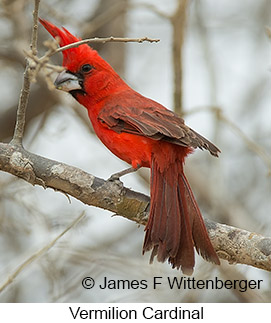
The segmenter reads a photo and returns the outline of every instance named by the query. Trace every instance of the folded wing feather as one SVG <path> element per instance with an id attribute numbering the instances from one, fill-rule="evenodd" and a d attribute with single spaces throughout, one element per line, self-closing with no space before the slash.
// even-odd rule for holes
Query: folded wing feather
<path id="1" fill-rule="evenodd" d="M 167 141 L 180 146 L 204 149 L 208 150 L 213 155 L 217 157 L 220 150 L 213 144 L 195 131 L 184 124 L 184 120 L 176 114 L 170 110 L 153 107 L 152 106 L 141 109 L 133 107 L 125 107 L 118 105 L 114 106 L 105 106 L 100 112 L 98 117 L 101 122 L 105 124 L 111 129 L 118 133 L 124 132 L 148 137 L 157 140 Z"/>

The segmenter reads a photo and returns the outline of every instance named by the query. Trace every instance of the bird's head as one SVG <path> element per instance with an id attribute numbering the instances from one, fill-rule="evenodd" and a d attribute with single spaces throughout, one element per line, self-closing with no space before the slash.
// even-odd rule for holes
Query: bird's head
<path id="1" fill-rule="evenodd" d="M 119 82 L 120 77 L 118 75 L 108 63 L 100 57 L 98 53 L 85 43 L 79 46 L 67 49 L 62 51 L 63 57 L 63 67 L 66 69 L 58 75 L 55 81 L 55 85 L 57 89 L 65 91 L 73 95 L 82 105 L 85 97 L 95 97 L 97 100 L 106 94 L 105 92 L 114 86 L 116 79 Z M 59 28 L 47 21 L 39 18 L 40 22 L 45 28 L 54 38 L 58 37 L 60 40 L 59 44 L 61 47 L 80 41 L 81 39 L 74 36 L 66 28 Z"/>

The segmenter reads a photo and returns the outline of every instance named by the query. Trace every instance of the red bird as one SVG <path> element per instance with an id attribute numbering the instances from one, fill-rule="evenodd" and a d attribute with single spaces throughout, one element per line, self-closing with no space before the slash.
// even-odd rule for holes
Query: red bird
<path id="1" fill-rule="evenodd" d="M 145 230 L 145 238 L 143 248 L 143 253 L 152 250 L 150 261 L 156 256 L 158 261 L 163 262 L 168 259 L 173 268 L 180 268 L 186 274 L 192 274 L 195 263 L 194 254 L 194 246 L 203 258 L 216 264 L 221 264 L 210 240 L 198 206 L 183 171 L 185 157 L 196 148 L 205 149 L 215 156 L 220 152 L 218 148 L 206 139 L 184 124 L 184 120 L 158 103 L 139 94 L 128 86 L 106 61 L 102 59 L 96 51 L 86 44 L 63 51 L 63 65 L 66 70 L 59 74 L 55 82 L 56 88 L 68 92 L 81 104 L 86 108 L 94 129 L 99 138 L 109 150 L 121 159 L 132 165 L 130 169 L 119 173 L 119 175 L 126 174 L 141 167 L 149 167 L 151 171 L 151 197 L 149 218 Z M 59 37 L 61 46 L 71 44 L 80 40 L 64 28 L 60 29 L 47 21 L 40 19 L 41 23 L 54 38 Z"/>

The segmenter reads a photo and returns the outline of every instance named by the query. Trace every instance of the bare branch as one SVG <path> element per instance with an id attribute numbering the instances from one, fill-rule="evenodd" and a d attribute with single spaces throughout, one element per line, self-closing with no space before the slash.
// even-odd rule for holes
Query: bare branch
<path id="1" fill-rule="evenodd" d="M 74 167 L 33 154 L 26 151 L 20 146 L 12 146 L 8 144 L 0 143 L 0 169 L 22 178 L 33 185 L 39 185 L 45 188 L 49 187 L 70 195 L 86 204 L 109 210 L 119 215 L 141 224 L 145 225 L 147 220 L 149 201 L 149 197 L 140 193 L 125 188 L 121 182 L 112 182 L 103 180 Z M 226 225 L 213 222 L 209 220 L 205 220 L 206 226 L 215 249 L 221 259 L 225 259 L 230 263 L 237 263 L 249 265 L 269 271 L 271 271 L 271 238 L 264 237 L 260 235 Z"/>
<path id="2" fill-rule="evenodd" d="M 266 238 L 258 234 L 223 224 L 219 224 L 208 220 L 207 223 L 208 231 L 211 237 L 213 245 L 214 244 L 219 257 L 226 260 L 231 264 L 239 263 L 249 265 L 266 270 L 271 271 L 271 237 Z M 214 229 L 212 229 L 212 225 L 214 225 Z"/>
<path id="3" fill-rule="evenodd" d="M 174 111 L 180 115 L 183 113 L 183 108 L 182 104 L 183 98 L 183 66 L 182 62 L 183 58 L 183 52 L 184 38 L 187 16 L 187 12 L 186 14 L 188 4 L 188 0 L 179 0 L 177 9 L 174 13 L 170 18 L 173 30 L 172 51 L 173 66 L 174 76 Z"/>
<path id="4" fill-rule="evenodd" d="M 59 48 L 54 52 L 51 54 L 49 55 L 51 56 L 55 54 L 56 53 L 61 52 L 68 49 L 80 46 L 81 45 L 91 43 L 98 43 L 117 42 L 133 42 L 142 43 L 146 41 L 151 43 L 154 42 L 158 42 L 161 40 L 159 39 L 152 39 L 147 37 L 139 38 L 126 38 L 114 37 L 110 36 L 112 37 L 100 38 L 96 38 L 85 39 Z"/>
<path id="5" fill-rule="evenodd" d="M 17 145 L 22 145 L 22 140 L 24 132 L 25 122 L 25 115 L 29 97 L 31 80 L 30 79 L 30 72 L 31 66 L 28 59 L 26 62 L 26 66 L 24 74 L 23 86 L 21 91 L 17 113 L 16 124 L 12 141 L 12 144 Z M 37 51 L 37 23 L 39 6 L 40 0 L 35 0 L 35 7 L 33 15 L 33 23 L 32 38 L 30 47 L 34 53 L 38 52 Z"/>
<path id="6" fill-rule="evenodd" d="M 39 8 L 40 0 L 35 0 L 35 7 L 33 13 L 33 25 L 32 38 L 30 46 L 30 48 L 34 55 L 37 55 L 37 48 L 38 30 L 38 12 Z"/>
<path id="7" fill-rule="evenodd" d="M 28 62 L 24 72 L 24 76 L 23 85 L 20 96 L 19 103 L 17 110 L 17 113 L 16 124 L 12 141 L 12 144 L 17 145 L 21 145 L 24 131 L 25 121 L 25 114 L 29 96 L 30 90 L 30 82 L 29 71 L 29 67 Z"/>

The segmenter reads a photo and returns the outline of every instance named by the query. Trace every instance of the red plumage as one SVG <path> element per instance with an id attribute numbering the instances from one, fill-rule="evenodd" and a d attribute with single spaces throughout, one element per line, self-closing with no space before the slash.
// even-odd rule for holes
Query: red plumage
<path id="1" fill-rule="evenodd" d="M 86 107 L 95 132 L 102 142 L 117 156 L 128 163 L 134 168 L 147 167 L 151 168 L 151 201 L 149 218 L 145 229 L 146 233 L 143 248 L 143 252 L 152 250 L 151 263 L 156 255 L 158 262 L 168 260 L 173 267 L 181 268 L 184 273 L 191 274 L 195 265 L 194 254 L 194 246 L 203 258 L 216 264 L 220 263 L 216 253 L 211 243 L 199 209 L 183 171 L 184 158 L 195 148 L 208 149 L 213 156 L 218 156 L 219 149 L 206 139 L 184 124 L 183 119 L 158 103 L 141 95 L 130 88 L 119 76 L 108 63 L 101 58 L 95 50 L 85 44 L 75 48 L 63 50 L 63 65 L 67 71 L 59 75 L 56 81 L 57 88 L 70 92 L 79 103 Z M 60 38 L 60 46 L 68 45 L 79 40 L 65 29 L 60 29 L 48 22 L 40 19 L 42 24 L 52 36 Z"/>

